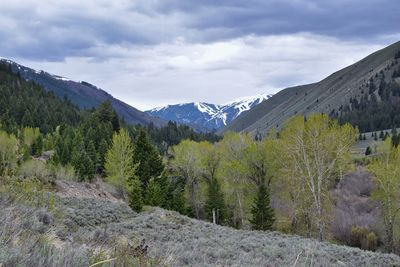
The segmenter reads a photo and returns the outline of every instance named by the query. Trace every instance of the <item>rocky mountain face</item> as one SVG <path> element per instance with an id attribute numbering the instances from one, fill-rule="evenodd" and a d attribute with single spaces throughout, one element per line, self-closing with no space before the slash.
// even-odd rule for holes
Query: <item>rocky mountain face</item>
<path id="1" fill-rule="evenodd" d="M 44 88 L 45 90 L 54 92 L 54 94 L 61 98 L 67 97 L 72 103 L 82 108 L 89 109 L 97 106 L 104 101 L 110 101 L 117 114 L 128 123 L 133 124 L 140 124 L 145 125 L 152 123 L 158 126 L 166 124 L 163 120 L 156 118 L 129 105 L 115 98 L 105 91 L 85 81 L 79 82 L 71 80 L 67 78 L 51 74 L 44 71 L 38 71 L 21 65 L 10 60 L 0 58 L 0 61 L 10 64 L 12 71 L 19 74 L 23 79 L 35 82 Z"/>
<path id="2" fill-rule="evenodd" d="M 255 107 L 249 111 L 238 116 L 233 122 L 222 129 L 220 133 L 228 131 L 242 131 L 265 134 L 272 128 L 280 129 L 286 120 L 295 115 L 307 115 L 313 113 L 323 113 L 328 114 L 342 122 L 349 122 L 358 127 L 363 131 L 370 131 L 390 128 L 400 123 L 400 41 L 368 56 L 356 63 L 336 72 L 319 82 L 285 89 Z"/>
<path id="3" fill-rule="evenodd" d="M 197 129 L 211 131 L 220 129 L 228 124 L 240 115 L 246 112 L 271 97 L 271 95 L 265 94 L 255 96 L 242 98 L 222 105 L 212 104 L 201 102 L 195 102 L 165 106 L 145 111 L 150 115 L 159 117 L 164 120 L 169 120 L 184 124 L 188 124 Z"/>

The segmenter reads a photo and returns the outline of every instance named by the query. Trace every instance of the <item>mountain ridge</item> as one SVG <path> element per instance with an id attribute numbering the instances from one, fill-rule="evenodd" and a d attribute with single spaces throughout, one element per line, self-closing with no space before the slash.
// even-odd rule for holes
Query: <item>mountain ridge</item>
<path id="1" fill-rule="evenodd" d="M 253 96 L 244 97 L 222 104 L 214 104 L 203 102 L 191 102 L 168 105 L 151 109 L 146 111 L 150 115 L 159 117 L 165 120 L 170 120 L 190 125 L 195 128 L 205 130 L 217 130 L 227 125 L 238 116 L 254 107 L 272 96 L 271 94 L 261 94 Z"/>
<path id="2" fill-rule="evenodd" d="M 399 68 L 399 61 L 396 57 L 400 52 L 400 42 L 397 42 L 373 53 L 353 64 L 335 72 L 319 82 L 287 88 L 279 92 L 269 99 L 265 101 L 248 112 L 240 115 L 229 125 L 218 132 L 222 134 L 227 131 L 245 132 L 266 134 L 270 129 L 275 128 L 279 130 L 287 119 L 295 115 L 307 115 L 313 113 L 322 113 L 329 114 L 333 117 L 341 119 L 347 114 L 355 111 L 358 106 L 363 105 L 372 105 L 381 102 L 383 98 L 379 89 L 383 81 L 397 87 L 400 82 L 397 78 L 392 78 L 396 68 Z M 381 128 L 377 122 L 373 122 L 377 125 L 372 125 L 369 130 Z M 394 98 L 390 100 L 398 101 Z M 353 104 L 355 101 L 357 105 Z"/>
<path id="3" fill-rule="evenodd" d="M 114 97 L 106 91 L 88 82 L 82 81 L 78 82 L 68 78 L 46 72 L 42 70 L 39 71 L 22 65 L 14 61 L 0 57 L 0 62 L 5 62 L 10 65 L 13 72 L 20 75 L 24 79 L 28 81 L 32 81 L 43 87 L 45 90 L 54 92 L 58 97 L 62 99 L 66 96 L 71 102 L 83 109 L 88 109 L 96 107 L 105 101 L 110 101 L 117 114 L 129 124 L 138 124 L 147 125 L 151 123 L 157 126 L 161 126 L 166 125 L 166 122 L 158 118 L 152 116 L 135 108 L 120 100 Z"/>

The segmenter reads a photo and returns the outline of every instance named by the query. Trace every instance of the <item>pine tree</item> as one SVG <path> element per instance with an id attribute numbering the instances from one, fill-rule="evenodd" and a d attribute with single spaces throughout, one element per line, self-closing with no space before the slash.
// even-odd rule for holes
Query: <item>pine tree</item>
<path id="1" fill-rule="evenodd" d="M 400 142 L 400 134 L 398 135 L 393 135 L 391 139 L 392 146 L 396 148 L 397 148 Z"/>
<path id="2" fill-rule="evenodd" d="M 146 190 L 144 202 L 146 205 L 155 206 L 161 206 L 164 200 L 164 193 L 160 185 L 156 179 L 155 178 L 151 178 L 148 184 L 147 190 Z"/>
<path id="3" fill-rule="evenodd" d="M 180 177 L 176 177 L 164 170 L 160 177 L 157 178 L 157 184 L 161 189 L 162 200 L 160 206 L 165 209 L 174 210 L 182 214 L 188 215 L 186 213 L 184 190 L 185 192 L 185 181 Z"/>
<path id="4" fill-rule="evenodd" d="M 257 195 L 255 199 L 254 198 L 254 203 L 251 212 L 253 217 L 250 221 L 254 230 L 262 230 L 264 231 L 273 229 L 271 228 L 275 220 L 274 211 L 270 205 L 270 197 L 268 189 L 265 184 L 266 183 L 262 183 L 259 187 Z"/>
<path id="5" fill-rule="evenodd" d="M 101 174 L 104 170 L 105 160 L 107 152 L 109 148 L 109 146 L 106 140 L 104 139 L 102 139 L 100 143 L 100 145 L 98 151 L 98 155 L 97 155 L 99 163 L 99 170 Z"/>
<path id="6" fill-rule="evenodd" d="M 142 210 L 143 205 L 142 190 L 140 181 L 138 176 L 134 175 L 128 177 L 127 186 L 128 184 L 128 193 L 129 205 L 134 211 L 139 212 Z"/>
<path id="7" fill-rule="evenodd" d="M 208 183 L 208 192 L 206 201 L 205 205 L 205 209 L 206 215 L 208 220 L 213 221 L 213 212 L 215 213 L 216 217 L 216 223 L 219 224 L 223 224 L 226 218 L 226 208 L 224 196 L 219 182 L 216 178 L 212 178 Z"/>
<path id="8" fill-rule="evenodd" d="M 384 138 L 384 133 L 382 130 L 379 135 L 379 137 L 382 141 Z"/>
<path id="9" fill-rule="evenodd" d="M 135 164 L 138 164 L 138 168 L 136 174 L 140 177 L 143 193 L 147 190 L 148 183 L 152 177 L 155 178 L 161 175 L 162 171 L 164 170 L 164 166 L 162 162 L 162 159 L 157 151 L 150 142 L 144 129 L 141 129 L 135 145 L 134 153 L 134 157 L 133 159 Z"/>
<path id="10" fill-rule="evenodd" d="M 96 172 L 98 163 L 97 155 L 96 150 L 94 144 L 92 140 L 90 140 L 86 148 L 86 152 L 88 157 L 89 157 L 91 161 L 93 166 L 92 171 L 94 173 Z"/>
<path id="11" fill-rule="evenodd" d="M 370 146 L 369 145 L 366 149 L 365 154 L 367 156 L 371 154 L 372 154 L 372 150 Z"/>
<path id="12" fill-rule="evenodd" d="M 39 135 L 37 139 L 35 141 L 32 146 L 32 154 L 36 156 L 40 156 L 42 154 L 43 148 L 43 140 L 42 135 Z"/>

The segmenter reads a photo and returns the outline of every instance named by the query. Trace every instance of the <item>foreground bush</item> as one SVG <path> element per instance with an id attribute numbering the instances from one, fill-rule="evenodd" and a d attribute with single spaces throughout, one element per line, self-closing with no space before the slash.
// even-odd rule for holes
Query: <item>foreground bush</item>
<path id="1" fill-rule="evenodd" d="M 362 248 L 360 249 L 375 251 L 377 247 L 378 242 L 378 238 L 376 234 L 373 232 L 364 227 L 353 227 L 351 231 L 351 238 L 352 242 L 351 245 L 357 247 Z"/>

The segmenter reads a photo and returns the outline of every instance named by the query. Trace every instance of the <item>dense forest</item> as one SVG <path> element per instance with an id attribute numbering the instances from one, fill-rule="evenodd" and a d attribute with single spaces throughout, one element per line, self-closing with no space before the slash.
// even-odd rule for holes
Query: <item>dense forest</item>
<path id="1" fill-rule="evenodd" d="M 0 119 L 2 123 L 2 127 L 9 132 L 16 133 L 19 126 L 30 127 L 39 127 L 43 135 L 54 131 L 57 125 L 66 124 L 73 126 L 77 124 L 81 119 L 81 114 L 78 108 L 70 103 L 67 99 L 61 100 L 52 93 L 44 90 L 39 86 L 31 82 L 28 82 L 22 79 L 17 75 L 13 74 L 11 70 L 10 65 L 3 63 L 0 66 Z"/>
<path id="2" fill-rule="evenodd" d="M 336 118 L 342 123 L 348 122 L 358 127 L 363 132 L 367 132 L 390 129 L 400 126 L 400 84 L 399 80 L 400 74 L 400 60 L 397 54 L 396 56 L 386 69 L 386 72 L 381 71 L 369 80 L 364 86 L 359 88 L 361 96 L 360 98 L 351 98 L 349 104 L 341 107 L 338 111 L 332 111 L 331 115 Z"/>

